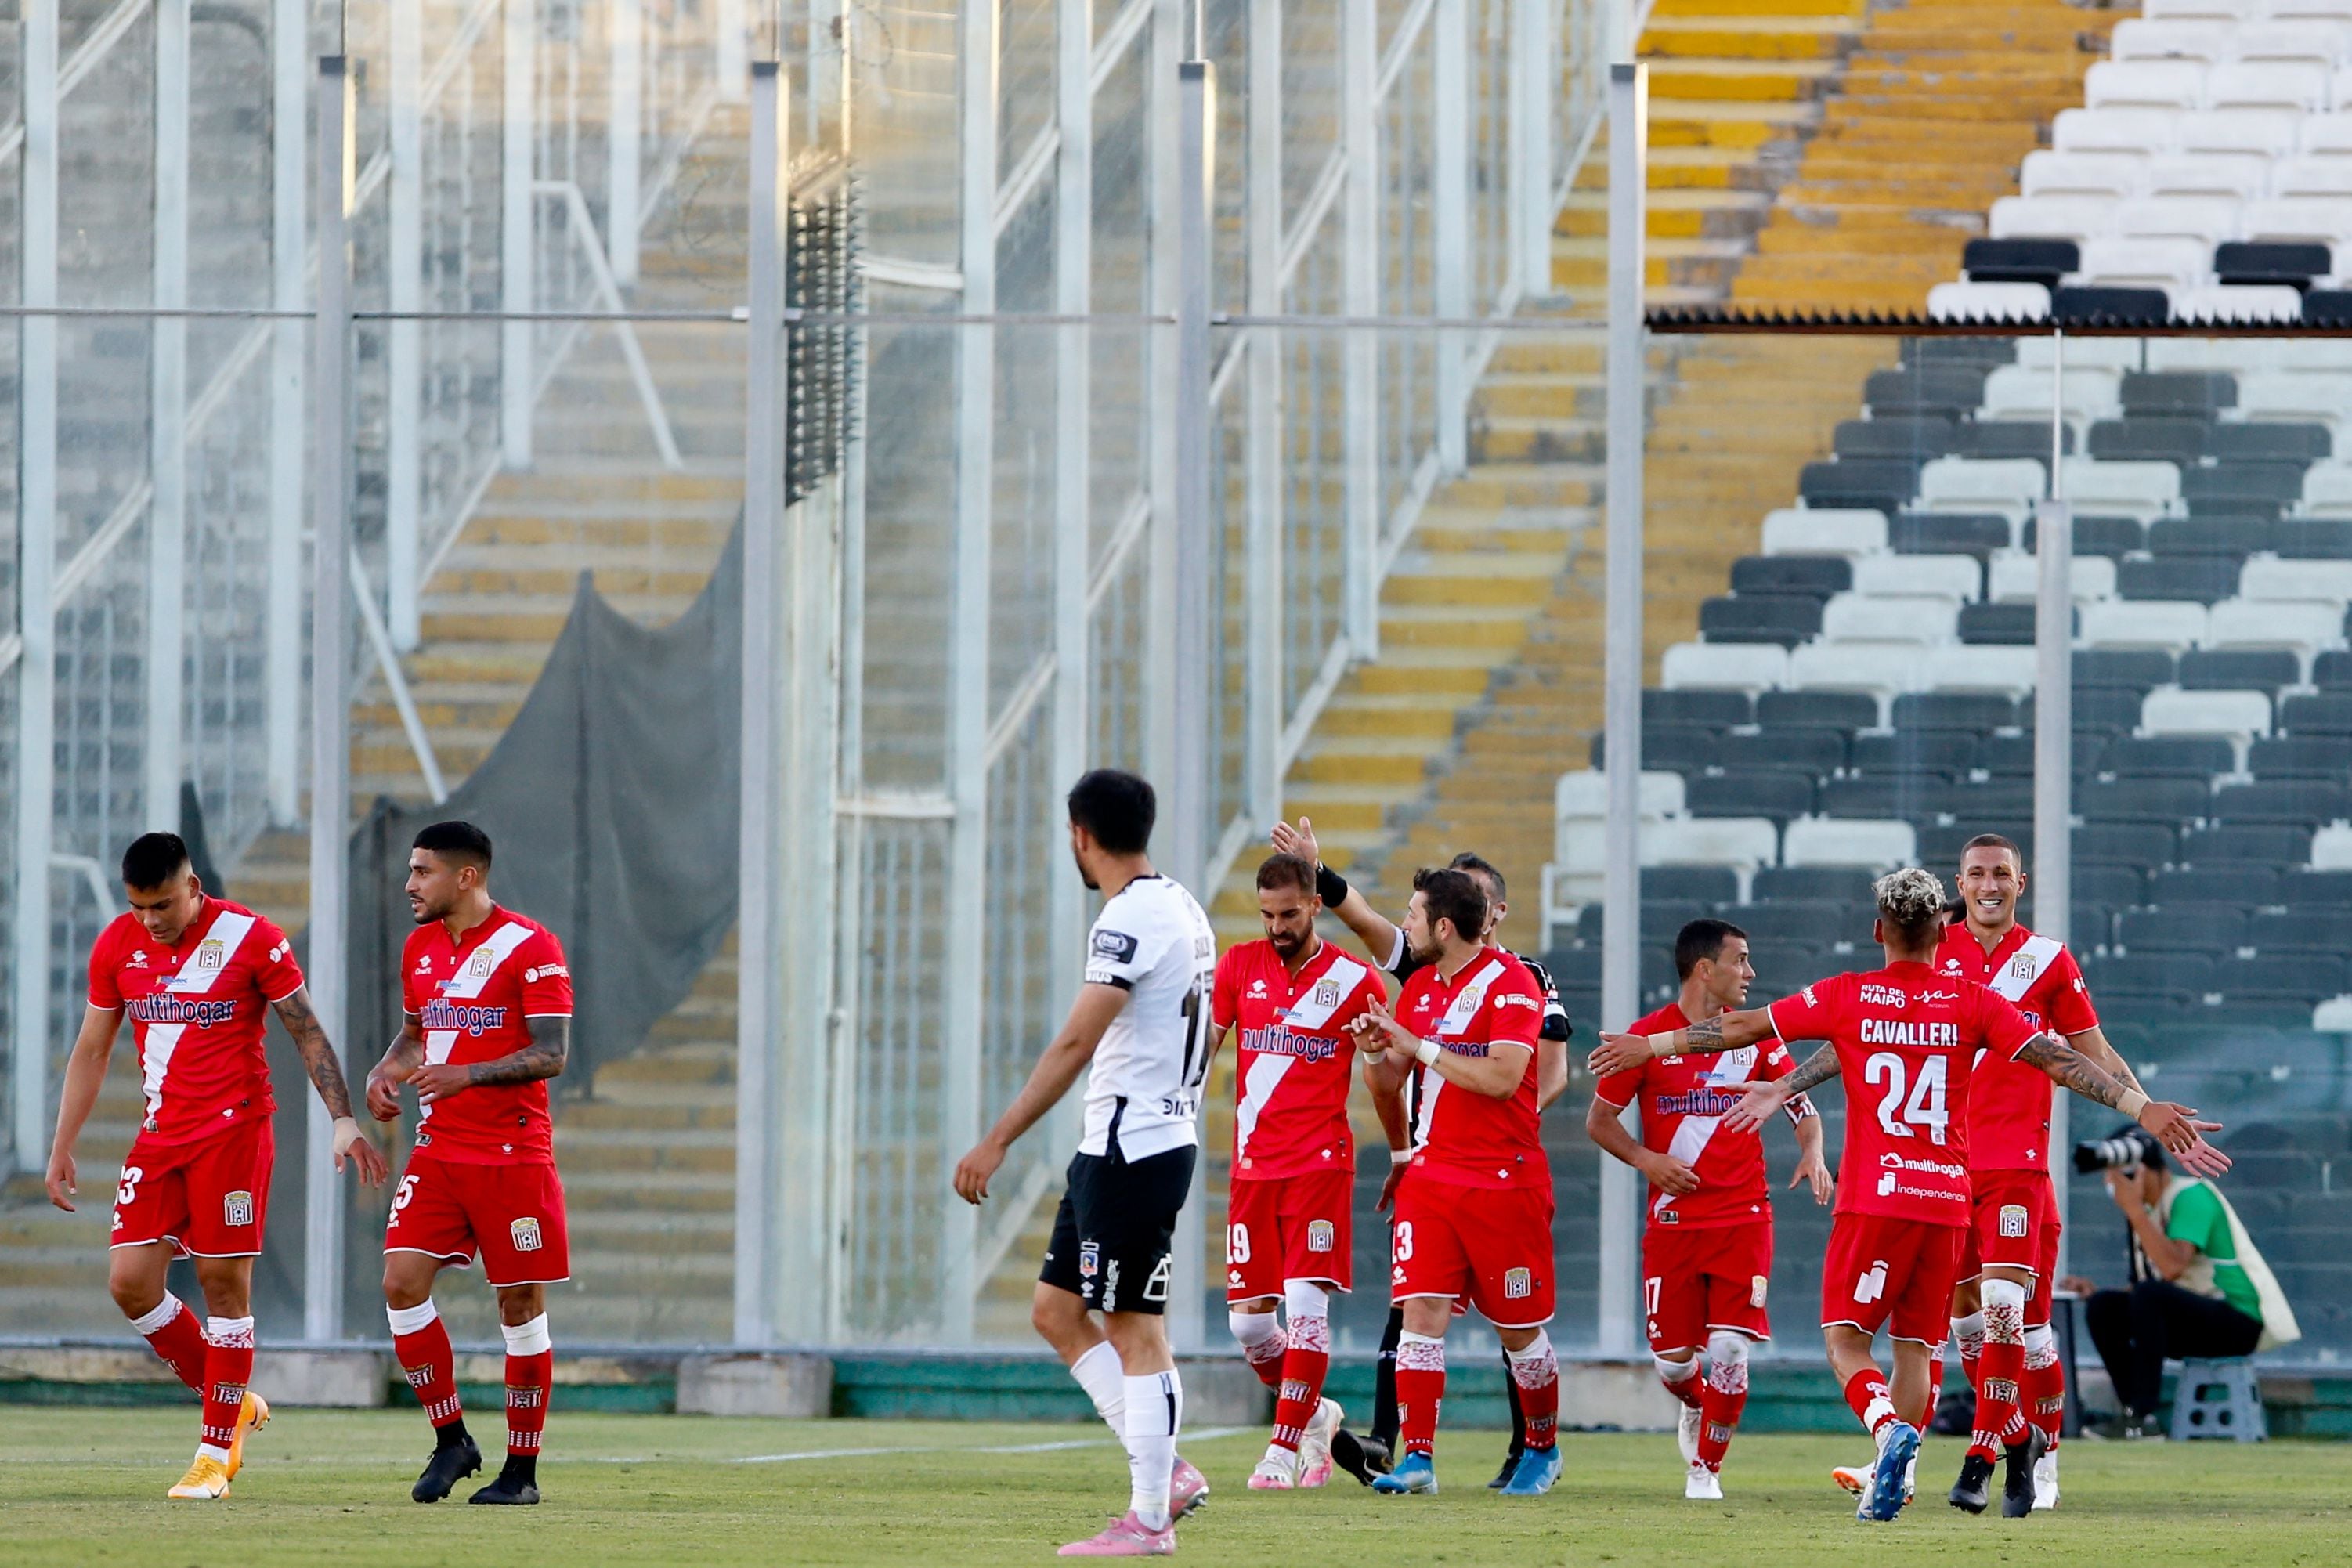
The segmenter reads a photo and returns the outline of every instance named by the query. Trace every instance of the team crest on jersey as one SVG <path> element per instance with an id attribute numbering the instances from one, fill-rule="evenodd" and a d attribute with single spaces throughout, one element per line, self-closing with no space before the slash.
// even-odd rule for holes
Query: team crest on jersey
<path id="1" fill-rule="evenodd" d="M 537 1251 L 542 1247 L 541 1228 L 537 1216 L 521 1216 L 510 1221 L 510 1238 L 514 1249 L 520 1252 Z"/>
<path id="2" fill-rule="evenodd" d="M 224 967 L 227 954 L 226 945 L 218 939 L 207 938 L 200 944 L 195 956 L 196 966 L 200 970 L 218 971 Z"/>
<path id="3" fill-rule="evenodd" d="M 1760 1310 L 1766 1306 L 1769 1285 L 1769 1277 L 1762 1275 L 1751 1276 L 1751 1307 Z"/>
<path id="4" fill-rule="evenodd" d="M 1317 1006 L 1336 1007 L 1340 1002 L 1339 989 L 1337 983 L 1327 979 L 1318 984 L 1313 994 L 1313 1002 Z"/>
<path id="5" fill-rule="evenodd" d="M 2011 963 L 2010 971 L 2011 977 L 2021 980 L 2030 980 L 2035 975 L 2035 965 L 2032 957 L 2021 952 Z"/>
<path id="6" fill-rule="evenodd" d="M 1998 1219 L 1998 1234 L 2006 1238 L 2022 1238 L 2028 1235 L 2028 1210 L 2024 1205 L 2003 1205 L 2000 1210 Z"/>
<path id="7" fill-rule="evenodd" d="M 1078 1272 L 1082 1279 L 1094 1279 L 1099 1271 L 1099 1243 L 1087 1241 L 1081 1244 L 1077 1265 Z"/>
<path id="8" fill-rule="evenodd" d="M 253 1195 L 249 1191 L 238 1190 L 226 1194 L 223 1202 L 224 1225 L 230 1227 L 250 1226 L 254 1219 Z"/>
<path id="9" fill-rule="evenodd" d="M 1333 1250 L 1335 1233 L 1333 1223 L 1325 1219 L 1316 1219 L 1309 1223 L 1307 1235 L 1307 1249 L 1312 1253 L 1328 1253 Z"/>
<path id="10" fill-rule="evenodd" d="M 467 967 L 467 977 L 474 979 L 486 979 L 492 973 L 494 963 L 491 955 L 487 952 L 478 952 Z"/>
<path id="11" fill-rule="evenodd" d="M 1503 1293 L 1506 1300 L 1524 1299 L 1531 1296 L 1533 1285 L 1531 1270 L 1526 1268 L 1513 1268 L 1505 1273 L 1503 1284 Z"/>

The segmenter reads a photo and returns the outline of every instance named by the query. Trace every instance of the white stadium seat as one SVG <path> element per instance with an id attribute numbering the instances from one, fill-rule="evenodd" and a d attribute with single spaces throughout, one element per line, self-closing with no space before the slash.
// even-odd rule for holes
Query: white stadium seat
<path id="1" fill-rule="evenodd" d="M 1997 645 L 1955 645 L 1931 649 L 1920 672 L 1923 690 L 1959 692 L 1993 692 L 2019 698 L 2032 689 L 2036 682 L 2035 650 L 2032 646 Z"/>
<path id="2" fill-rule="evenodd" d="M 2068 152 L 2037 150 L 2027 154 L 2021 164 L 2020 188 L 2025 197 L 2088 195 L 2121 198 L 2138 195 L 2147 189 L 2147 178 L 2151 159 L 2143 153 L 2118 152 Z"/>
<path id="3" fill-rule="evenodd" d="M 2352 561 L 2284 559 L 2267 554 L 2250 558 L 2241 569 L 2240 599 L 2255 602 L 2287 603 L 2312 601 L 2331 605 L 2339 626 L 2347 605 L 2352 605 Z"/>
<path id="4" fill-rule="evenodd" d="M 2152 689 L 2144 700 L 2138 732 L 2144 735 L 2215 735 L 2228 737 L 2241 743 L 2271 733 L 2271 704 L 2269 696 L 2260 691 L 2189 689 L 2167 685 Z"/>
<path id="5" fill-rule="evenodd" d="M 2271 194 L 2279 196 L 2309 195 L 2332 196 L 2352 196 L 2352 160 L 2330 154 L 2308 154 L 2283 161 L 2273 169 Z"/>
<path id="6" fill-rule="evenodd" d="M 2289 285 L 2217 285 L 2201 286 L 2175 296 L 2173 305 L 2176 317 L 2191 322 L 2297 322 L 2302 319 L 2302 291 Z"/>
<path id="7" fill-rule="evenodd" d="M 1762 521 L 1762 553 L 1769 555 L 1842 555 L 1852 557 L 1885 551 L 1887 547 L 1887 521 L 1884 513 L 1874 510 L 1783 508 L 1769 512 Z"/>
<path id="8" fill-rule="evenodd" d="M 2141 17 L 2118 22 L 2111 37 L 2111 58 L 2119 60 L 2184 58 L 2217 63 L 2234 58 L 2233 37 L 2241 29 L 2232 24 L 2207 19 L 2151 19 Z"/>
<path id="9" fill-rule="evenodd" d="M 2343 609 L 2332 602 L 2285 602 L 2236 598 L 2210 606 L 2205 647 L 2216 648 L 2266 649 L 2292 651 L 2301 660 L 2305 677 L 2317 652 L 2342 645 Z"/>
<path id="10" fill-rule="evenodd" d="M 2340 110 L 2332 113 L 2305 117 L 2299 126 L 2298 145 L 2306 156 L 2341 156 L 2352 154 L 2352 112 Z"/>
<path id="11" fill-rule="evenodd" d="M 1740 689 L 1754 692 L 1785 685 L 1789 655 L 1778 644 L 1685 643 L 1670 646 L 1662 657 L 1661 683 L 1664 689 Z"/>
<path id="12" fill-rule="evenodd" d="M 2114 106 L 2181 110 L 2205 108 L 2207 68 L 2193 62 L 2175 60 L 2128 61 L 2108 60 L 2092 64 L 2085 77 L 2085 102 L 2092 109 Z"/>
<path id="13" fill-rule="evenodd" d="M 2352 464 L 2320 463 L 2306 470 L 2299 515 L 2323 519 L 2352 519 Z"/>
<path id="14" fill-rule="evenodd" d="M 1878 596 L 1849 592 L 1832 595 L 1823 606 L 1822 638 L 1833 643 L 1874 643 L 1931 644 L 1950 641 L 1957 634 L 1958 601 L 1941 596 L 1893 595 Z"/>
<path id="15" fill-rule="evenodd" d="M 2183 290 L 2210 279 L 2212 244 L 2191 237 L 2129 238 L 2101 237 L 2083 243 L 2081 256 L 2084 279 L 2111 286 L 2163 288 L 2168 290 Z"/>
<path id="16" fill-rule="evenodd" d="M 1921 509 L 1966 510 L 1982 507 L 2029 507 L 2046 493 L 2047 480 L 2043 464 L 2032 458 L 1973 458 L 1948 457 L 1933 459 L 1922 467 L 1918 482 Z"/>
<path id="17" fill-rule="evenodd" d="M 2352 994 L 2320 1002 L 2315 1006 L 2311 1026 L 2314 1032 L 2326 1033 L 2352 1034 Z"/>
<path id="18" fill-rule="evenodd" d="M 2346 61 L 2347 36 L 2343 25 L 2322 19 L 2306 18 L 2246 22 L 2231 30 L 2229 43 L 2232 58 L 2243 61 L 2279 60 L 2306 61 L 2331 66 Z"/>
<path id="19" fill-rule="evenodd" d="M 1975 601 L 1981 595 L 1983 572 L 1975 556 L 1959 554 L 1904 554 L 1891 553 L 1858 560 L 1854 565 L 1852 584 L 1854 594 L 1867 595 L 1929 595 L 1946 598 L 1956 604 Z"/>
<path id="20" fill-rule="evenodd" d="M 2329 67 L 2315 62 L 2264 60 L 2220 64 L 2204 73 L 2202 108 L 2218 109 L 2242 107 L 2277 107 L 2312 113 L 2329 107 Z M 2187 62 L 2161 62 L 2176 68 L 2187 67 Z M 2155 68 L 2159 62 L 2147 62 L 2141 68 Z"/>
<path id="21" fill-rule="evenodd" d="M 2170 338 L 2147 340 L 2147 370 L 2225 370 L 2239 374 L 2281 372 L 2298 374 L 2340 371 L 2346 357 L 2340 346 L 2326 338 Z"/>
<path id="22" fill-rule="evenodd" d="M 2239 408 L 2247 419 L 2319 420 L 2334 423 L 2352 416 L 2352 374 L 2318 374 L 2296 371 L 2259 371 L 2242 375 L 2239 380 Z M 2305 495 L 2307 501 L 2311 497 L 2310 479 L 2326 466 L 2322 464 L 2306 472 Z"/>
<path id="23" fill-rule="evenodd" d="M 1643 832 L 1640 857 L 1643 866 L 1728 866 L 1742 874 L 1741 897 L 1746 897 L 1746 874 L 1759 868 L 1775 866 L 1779 858 L 1778 834 L 1770 818 L 1684 817 L 1666 819 Z"/>
<path id="24" fill-rule="evenodd" d="M 2149 18 L 2210 18 L 2231 22 L 2263 16 L 2265 7 L 2262 0 L 2147 0 L 2141 14 Z"/>
<path id="25" fill-rule="evenodd" d="M 2171 462 L 2158 460 L 2102 461 L 2085 457 L 2072 457 L 2065 458 L 2063 479 L 2065 497 L 2080 511 L 2098 513 L 2128 513 L 2147 521 L 2166 511 L 2180 496 L 2179 468 Z"/>
<path id="26" fill-rule="evenodd" d="M 2080 616 L 2080 642 L 2084 647 L 2116 648 L 2162 648 L 2177 652 L 2201 645 L 2208 621 L 2206 606 L 2194 601 L 2127 601 L 2110 599 L 2082 605 Z"/>
<path id="27" fill-rule="evenodd" d="M 2238 220 L 2243 238 L 2276 241 L 2311 241 L 2334 245 L 2352 236 L 2352 201 L 2343 197 L 2305 195 L 2270 198 L 2245 203 Z"/>
<path id="28" fill-rule="evenodd" d="M 2330 104 L 2337 110 L 2352 108 L 2352 67 L 2338 67 L 2330 75 Z"/>
<path id="29" fill-rule="evenodd" d="M 2157 196 L 2217 196 L 2237 201 L 2262 197 L 2272 194 L 2271 159 L 2262 153 L 2196 152 L 2160 155 L 2148 159 L 2140 172 L 2141 194 Z"/>
<path id="30" fill-rule="evenodd" d="M 1997 367 L 1986 378 L 1980 414 L 1982 420 L 2051 418 L 2054 380 L 2046 360 L 2040 364 L 2021 363 Z M 2070 342 L 2062 386 L 2055 389 L 2063 401 L 2063 416 L 2079 426 L 2120 414 L 2119 372 L 2090 364 L 2077 369 L 2072 357 L 2077 347 L 2095 351 L 2110 343 L 2127 343 L 2136 353 L 2137 345 L 2129 340 L 2085 339 L 2078 345 Z M 2044 340 L 2026 339 L 2021 348 L 2032 347 Z"/>
<path id="31" fill-rule="evenodd" d="M 2266 5 L 2252 5 L 2250 0 L 2244 16 L 2264 15 L 2273 19 L 2300 18 L 2329 18 L 2352 23 L 2352 0 L 2269 0 Z M 2198 4 L 2201 0 L 2171 0 L 2171 3 Z M 2167 0 L 2158 0 L 2159 7 Z"/>
<path id="32" fill-rule="evenodd" d="M 2062 110 L 2053 121 L 2053 147 L 2063 153 L 2116 152 L 2132 153 L 2159 153 L 2176 150 L 2182 116 L 2172 110 L 2134 108 Z"/>
<path id="33" fill-rule="evenodd" d="M 2116 237 L 2125 241 L 2191 239 L 2208 249 L 2223 241 L 2240 237 L 2242 202 L 2237 196 L 2145 196 L 2120 203 L 2112 217 Z M 2086 258 L 2084 271 L 2094 270 Z M 2206 270 L 2201 259 L 2197 271 Z"/>
<path id="34" fill-rule="evenodd" d="M 2035 555 L 2021 549 L 1996 552 L 1990 558 L 1987 600 L 1993 603 L 2032 603 L 2039 597 L 2039 563 Z M 2077 554 L 2070 560 L 2072 597 L 2078 605 L 2114 597 L 2117 570 L 2114 561 L 2103 556 Z"/>
<path id="35" fill-rule="evenodd" d="M 2177 151 L 2186 153 L 2255 154 L 2273 159 L 2292 154 L 2298 149 L 2298 132 L 2305 117 L 2294 111 L 2260 109 L 2233 109 L 2202 111 L 2180 117 L 2176 137 Z"/>
<path id="36" fill-rule="evenodd" d="M 2004 196 L 1995 200 L 1989 217 L 1988 232 L 1994 238 L 2038 237 L 2074 239 L 2079 243 L 2107 235 L 2111 231 L 2110 217 L 2115 202 L 2088 196 L 2048 197 Z"/>
<path id="37" fill-rule="evenodd" d="M 2352 827 L 2339 823 L 2321 826 L 2313 839 L 2311 868 L 2317 870 L 2352 869 Z"/>
<path id="38" fill-rule="evenodd" d="M 1890 820 L 1811 818 L 1790 821 L 1784 836 L 1781 850 L 1782 864 L 1792 867 L 1810 866 L 1854 867 L 1874 869 L 1890 869 L 1916 863 L 1916 842 L 1915 829 L 1906 822 Z"/>
<path id="39" fill-rule="evenodd" d="M 2047 320 L 2052 300 L 2049 288 L 2038 283 L 2014 282 L 1980 282 L 1963 280 L 1933 285 L 1928 294 L 1927 313 L 1933 321 L 2025 322 Z"/>
<path id="40" fill-rule="evenodd" d="M 1559 821 L 1580 818 L 1603 819 L 1607 812 L 1607 778 L 1604 770 L 1583 769 L 1562 773 L 1555 786 L 1555 816 Z M 1685 780 L 1679 773 L 1645 770 L 1638 773 L 1638 815 L 1653 817 L 1680 816 L 1685 810 Z"/>
<path id="41" fill-rule="evenodd" d="M 2147 340 L 2116 337 L 2068 338 L 2062 347 L 2053 339 L 2043 335 L 2018 340 L 2016 366 L 2037 372 L 2046 384 L 2050 371 L 2063 354 L 2063 362 L 2069 377 L 2081 371 L 2099 370 L 2117 373 L 2143 369 L 2142 357 Z M 2046 397 L 2042 405 L 2046 414 L 2048 404 Z"/>
<path id="42" fill-rule="evenodd" d="M 1793 689 L 1854 692 L 1875 697 L 1879 701 L 1881 725 L 1886 723 L 1894 697 L 1916 689 L 1922 648 L 1916 643 L 1818 641 L 1799 646 L 1790 656 L 1787 685 Z"/>

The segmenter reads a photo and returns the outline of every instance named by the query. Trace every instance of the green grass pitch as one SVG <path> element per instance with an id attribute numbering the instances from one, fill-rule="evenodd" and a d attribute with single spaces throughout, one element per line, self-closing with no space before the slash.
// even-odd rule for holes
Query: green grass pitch
<path id="1" fill-rule="evenodd" d="M 426 1445 L 415 1413 L 285 1411 L 256 1438 L 232 1496 L 219 1504 L 171 1504 L 163 1496 L 192 1452 L 194 1412 L 15 1406 L 0 1425 L 0 1564 L 394 1568 L 675 1563 L 704 1565 L 898 1563 L 946 1568 L 1045 1563 L 1059 1542 L 1092 1532 L 1126 1499 L 1125 1464 L 1105 1433 L 1088 1426 L 853 1421 L 798 1422 L 566 1414 L 557 1406 L 541 1472 L 546 1503 L 530 1510 L 413 1505 L 405 1496 Z M 2020 1521 L 1960 1516 L 1940 1500 L 1959 1456 L 1957 1441 L 1932 1438 L 1922 1458 L 1922 1500 L 1893 1525 L 1862 1525 L 1825 1471 L 1866 1451 L 1863 1438 L 1750 1436 L 1733 1447 L 1721 1504 L 1685 1503 L 1671 1436 L 1570 1435 L 1563 1484 L 1545 1500 L 1501 1500 L 1482 1489 L 1501 1448 L 1496 1434 L 1456 1431 L 1440 1438 L 1440 1497 L 1379 1500 L 1343 1477 L 1322 1493 L 1252 1494 L 1242 1486 L 1265 1436 L 1226 1429 L 1184 1445 L 1215 1488 L 1208 1508 L 1180 1527 L 1180 1559 L 1213 1564 L 1694 1564 L 1707 1568 L 1958 1562 L 2044 1565 L 2337 1564 L 2352 1560 L 2352 1447 L 2318 1443 L 2065 1446 L 2062 1510 Z"/>

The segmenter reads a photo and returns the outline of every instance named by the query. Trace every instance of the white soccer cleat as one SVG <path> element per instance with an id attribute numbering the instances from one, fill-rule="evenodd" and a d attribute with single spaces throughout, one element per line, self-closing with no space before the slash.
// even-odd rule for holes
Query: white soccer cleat
<path id="1" fill-rule="evenodd" d="M 1333 1468 L 1331 1443 L 1343 1420 L 1344 1412 L 1337 1401 L 1322 1397 L 1305 1427 L 1297 1458 L 1297 1486 L 1302 1489 L 1319 1489 L 1328 1482 Z"/>
<path id="2" fill-rule="evenodd" d="M 1698 1444 L 1703 1417 L 1700 1408 L 1684 1405 L 1678 1420 L 1677 1432 L 1678 1448 L 1685 1466 L 1698 1464 Z"/>
<path id="3" fill-rule="evenodd" d="M 1300 1456 L 1271 1445 L 1246 1481 L 1247 1489 L 1255 1490 L 1294 1489 L 1299 1485 Z"/>
<path id="4" fill-rule="evenodd" d="M 1721 1500 L 1723 1496 L 1717 1473 L 1710 1469 L 1704 1463 L 1693 1462 L 1688 1468 L 1685 1480 L 1685 1498 L 1689 1500 Z"/>
<path id="5" fill-rule="evenodd" d="M 2033 1509 L 2037 1511 L 2055 1509 L 2059 1505 L 2060 1494 L 2057 1468 L 2057 1457 L 2054 1450 L 2044 1454 L 2036 1463 L 2033 1475 L 2035 1493 Z"/>

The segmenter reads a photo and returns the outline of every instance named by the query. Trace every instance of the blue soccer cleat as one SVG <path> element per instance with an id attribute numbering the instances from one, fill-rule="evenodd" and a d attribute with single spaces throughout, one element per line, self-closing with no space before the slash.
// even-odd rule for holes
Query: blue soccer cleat
<path id="1" fill-rule="evenodd" d="M 1372 1490 L 1384 1495 L 1434 1494 L 1439 1490 L 1431 1456 L 1422 1452 L 1409 1452 L 1403 1456 L 1390 1472 L 1374 1477 Z"/>
<path id="2" fill-rule="evenodd" d="M 1559 1478 L 1563 1465 L 1559 1452 L 1556 1446 L 1541 1448 L 1531 1447 L 1524 1451 L 1508 1482 L 1500 1489 L 1500 1495 L 1507 1497 L 1538 1497 L 1549 1491 Z"/>
<path id="3" fill-rule="evenodd" d="M 1857 1510 L 1857 1520 L 1887 1522 L 1898 1517 L 1903 1506 L 1905 1476 L 1919 1447 L 1919 1430 L 1906 1422 L 1896 1421 L 1890 1426 L 1872 1474 L 1871 1483 Z"/>

